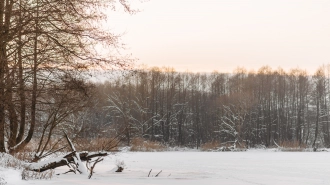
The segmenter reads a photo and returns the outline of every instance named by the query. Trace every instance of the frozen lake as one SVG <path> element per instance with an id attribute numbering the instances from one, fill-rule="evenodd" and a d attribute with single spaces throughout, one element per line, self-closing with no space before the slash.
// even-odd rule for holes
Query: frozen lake
<path id="1" fill-rule="evenodd" d="M 86 176 L 70 174 L 57 176 L 50 180 L 17 181 L 14 174 L 10 174 L 10 179 L 7 184 L 32 184 L 39 185 L 50 184 L 73 185 L 83 184 L 84 185 L 103 185 L 107 184 L 116 185 L 123 185 L 136 184 L 140 185 L 151 184 L 164 184 L 178 185 L 187 184 L 191 185 L 204 184 L 230 184 L 234 185 L 245 184 L 274 184 L 303 185 L 330 184 L 330 154 L 327 152 L 271 152 L 256 150 L 245 152 L 135 152 L 119 153 L 109 157 L 104 161 L 95 167 L 96 172 L 90 180 Z M 115 173 L 114 171 L 116 160 L 123 160 L 127 166 L 123 173 Z M 55 173 L 64 172 L 66 168 L 61 168 Z M 158 177 L 153 176 L 162 170 Z M 151 168 L 152 170 L 150 177 L 147 177 Z"/>

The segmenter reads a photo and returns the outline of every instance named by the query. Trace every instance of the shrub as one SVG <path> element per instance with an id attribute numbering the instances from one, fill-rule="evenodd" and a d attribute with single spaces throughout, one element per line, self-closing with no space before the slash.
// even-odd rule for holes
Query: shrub
<path id="1" fill-rule="evenodd" d="M 101 151 L 106 149 L 104 148 L 110 148 L 111 151 L 116 150 L 118 150 L 116 145 L 119 143 L 118 140 L 117 140 L 113 138 L 95 138 L 91 139 L 85 138 L 78 138 L 74 140 L 75 146 L 78 151 Z"/>
<path id="2" fill-rule="evenodd" d="M 299 141 L 295 140 L 291 141 L 284 141 L 280 142 L 280 146 L 283 148 L 306 148 L 306 144 L 303 143 L 299 144 Z"/>
<path id="3" fill-rule="evenodd" d="M 302 150 L 306 149 L 307 145 L 303 143 L 299 144 L 299 141 L 295 140 L 291 141 L 284 141 L 280 142 L 280 146 L 282 151 L 292 151 L 290 152 L 299 151 L 304 151 Z"/>
<path id="4" fill-rule="evenodd" d="M 201 150 L 204 151 L 209 151 L 216 150 L 221 147 L 221 143 L 218 141 L 211 141 L 213 142 L 208 142 L 201 145 Z"/>
<path id="5" fill-rule="evenodd" d="M 145 152 L 156 151 L 164 151 L 166 147 L 160 143 L 158 142 L 145 140 L 141 138 L 134 138 L 131 142 L 131 146 L 130 150 L 133 151 L 141 151 Z"/>
<path id="6" fill-rule="evenodd" d="M 0 177 L 0 185 L 6 185 L 7 183 L 4 178 Z"/>
<path id="7" fill-rule="evenodd" d="M 42 172 L 36 172 L 25 169 L 23 169 L 21 174 L 22 180 L 27 180 L 44 179 L 50 179 L 54 176 L 55 172 L 54 170 L 49 170 Z"/>
<path id="8" fill-rule="evenodd" d="M 117 170 L 114 172 L 122 172 L 126 166 L 123 160 L 118 160 L 117 158 L 116 162 Z"/>
<path id="9" fill-rule="evenodd" d="M 24 169 L 25 165 L 26 164 L 22 161 L 14 157 L 13 156 L 6 153 L 0 153 L 0 166 L 4 168 L 22 169 Z"/>
<path id="10" fill-rule="evenodd" d="M 11 168 L 22 171 L 21 172 L 21 176 L 23 180 L 36 179 L 51 179 L 55 173 L 54 170 L 50 170 L 43 172 L 37 172 L 29 171 L 27 168 L 27 167 L 26 163 L 18 159 L 13 156 L 6 153 L 0 153 L 0 166 L 4 168 Z M 0 185 L 2 185 L 6 183 L 6 181 L 2 178 L 0 176 Z M 23 155 L 24 152 L 20 154 L 18 155 Z"/>

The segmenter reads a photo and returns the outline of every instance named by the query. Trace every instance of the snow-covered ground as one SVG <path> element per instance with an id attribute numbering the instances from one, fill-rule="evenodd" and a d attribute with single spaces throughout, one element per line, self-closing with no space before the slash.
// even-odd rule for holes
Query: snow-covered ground
<path id="1" fill-rule="evenodd" d="M 50 180 L 34 180 L 24 181 L 20 180 L 20 175 L 18 171 L 0 168 L 0 176 L 6 179 L 9 185 L 25 185 L 29 184 L 38 185 L 51 185 L 55 184 L 64 185 L 103 185 L 107 184 L 116 185 L 146 185 L 163 184 L 180 185 L 184 184 L 195 185 L 205 184 L 209 185 L 218 184 L 230 184 L 234 185 L 247 184 L 286 184 L 291 185 L 295 184 L 303 185 L 330 184 L 330 154 L 327 152 L 274 152 L 255 150 L 251 150 L 247 152 L 149 152 L 131 152 L 121 153 L 108 157 L 94 168 L 96 172 L 91 179 L 87 179 L 87 175 L 82 175 L 68 174 L 56 176 Z M 125 161 L 126 169 L 121 173 L 114 172 L 116 161 Z M 56 170 L 56 173 L 64 173 L 67 167 Z M 162 170 L 158 177 L 153 176 Z M 151 168 L 152 170 L 150 177 L 147 177 Z"/>

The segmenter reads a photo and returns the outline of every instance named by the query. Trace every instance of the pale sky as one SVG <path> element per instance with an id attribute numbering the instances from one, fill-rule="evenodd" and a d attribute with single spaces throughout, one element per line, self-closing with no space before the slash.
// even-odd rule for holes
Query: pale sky
<path id="1" fill-rule="evenodd" d="M 133 8 L 137 8 L 142 11 L 134 15 L 129 15 L 120 11 L 109 14 L 108 26 L 117 33 L 126 32 L 122 39 L 127 46 L 126 52 L 132 53 L 133 57 L 138 58 L 137 64 L 145 64 L 149 66 L 165 66 L 174 67 L 177 71 L 210 72 L 216 70 L 220 72 L 231 72 L 237 67 L 244 67 L 249 70 L 256 70 L 263 66 L 267 65 L 275 69 L 281 67 L 286 70 L 299 67 L 313 73 L 320 65 L 330 63 L 330 0 L 205 0 L 151 0 L 146 2 L 133 4 Z"/>

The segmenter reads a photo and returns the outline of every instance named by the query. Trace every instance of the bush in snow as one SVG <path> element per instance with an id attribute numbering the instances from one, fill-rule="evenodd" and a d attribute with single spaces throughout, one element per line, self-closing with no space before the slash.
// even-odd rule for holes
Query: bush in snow
<path id="1" fill-rule="evenodd" d="M 25 169 L 23 169 L 21 174 L 22 180 L 26 180 L 43 179 L 50 179 L 54 176 L 55 172 L 54 170 L 50 170 L 43 172 L 36 172 Z"/>
<path id="2" fill-rule="evenodd" d="M 141 138 L 134 138 L 131 142 L 131 151 L 141 151 L 145 152 L 158 151 L 164 151 L 166 147 L 160 143 L 158 142 L 156 142 L 145 140 Z"/>
<path id="3" fill-rule="evenodd" d="M 27 169 L 28 165 L 25 162 L 18 159 L 13 156 L 6 153 L 0 153 L 0 167 L 6 168 L 10 168 L 15 169 L 21 171 L 21 176 L 23 180 L 36 179 L 50 179 L 53 177 L 54 171 L 55 170 L 51 170 L 43 172 L 35 172 L 28 170 Z M 1 176 L 0 179 L 0 185 L 6 184 L 6 182 Z"/>
<path id="4" fill-rule="evenodd" d="M 280 142 L 280 147 L 285 148 L 306 148 L 307 146 L 307 145 L 301 142 L 301 144 L 299 141 L 295 140 L 293 141 L 284 141 Z"/>
<path id="5" fill-rule="evenodd" d="M 0 153 L 0 166 L 6 168 L 23 169 L 24 169 L 24 165 L 25 163 L 23 161 L 19 160 L 11 155 L 10 155 L 6 153 Z"/>
<path id="6" fill-rule="evenodd" d="M 220 147 L 221 143 L 218 141 L 211 141 L 213 142 L 208 142 L 201 145 L 201 150 L 204 151 L 212 151 L 216 150 Z"/>
<path id="7" fill-rule="evenodd" d="M 122 172 L 124 169 L 126 165 L 125 164 L 123 160 L 118 160 L 117 158 L 116 163 L 117 168 L 116 172 Z"/>
<path id="8" fill-rule="evenodd" d="M 3 177 L 0 177 L 0 185 L 6 185 L 7 183 Z"/>
<path id="9" fill-rule="evenodd" d="M 254 148 L 259 149 L 265 149 L 268 148 L 264 145 L 260 144 L 256 144 L 254 147 Z"/>
<path id="10" fill-rule="evenodd" d="M 107 151 L 116 151 L 118 150 L 117 145 L 118 145 L 120 141 L 118 139 L 114 138 L 76 138 L 74 142 L 76 150 L 79 151 L 103 151 L 107 149 L 109 150 Z"/>

